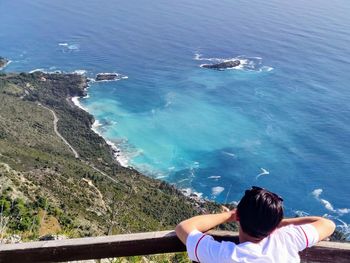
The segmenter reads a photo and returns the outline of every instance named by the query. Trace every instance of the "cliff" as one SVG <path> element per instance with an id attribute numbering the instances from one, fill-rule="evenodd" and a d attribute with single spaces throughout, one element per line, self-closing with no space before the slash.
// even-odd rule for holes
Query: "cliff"
<path id="1" fill-rule="evenodd" d="M 22 239 L 35 239 L 44 234 L 64 234 L 70 237 L 88 236 L 168 229 L 172 228 L 180 221 L 196 214 L 218 210 L 220 205 L 210 202 L 196 201 L 185 196 L 172 186 L 164 182 L 147 177 L 131 168 L 121 167 L 114 159 L 112 150 L 102 138 L 91 130 L 93 116 L 73 105 L 70 98 L 74 96 L 83 96 L 87 83 L 86 77 L 75 74 L 46 74 L 37 72 L 30 74 L 0 74 L 0 201 L 1 215 L 7 223 L 1 229 L 4 237 L 15 233 L 21 235 Z M 77 157 L 73 150 L 77 152 Z"/>

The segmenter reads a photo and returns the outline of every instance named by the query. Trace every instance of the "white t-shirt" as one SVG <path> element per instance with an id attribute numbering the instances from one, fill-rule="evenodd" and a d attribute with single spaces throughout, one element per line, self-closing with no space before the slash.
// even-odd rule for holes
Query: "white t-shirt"
<path id="1" fill-rule="evenodd" d="M 310 224 L 306 224 L 304 225 L 291 225 L 277 229 L 271 234 L 258 243 L 246 242 L 236 245 L 235 243 L 226 241 L 220 242 L 216 241 L 210 236 L 202 233 L 197 230 L 192 231 L 189 235 L 186 242 L 187 251 L 190 259 L 197 262 L 206 263 L 211 263 L 215 262 L 224 263 L 242 262 L 277 263 L 289 263 L 300 262 L 300 258 L 298 252 L 314 245 L 319 241 L 319 236 L 315 227 Z"/>

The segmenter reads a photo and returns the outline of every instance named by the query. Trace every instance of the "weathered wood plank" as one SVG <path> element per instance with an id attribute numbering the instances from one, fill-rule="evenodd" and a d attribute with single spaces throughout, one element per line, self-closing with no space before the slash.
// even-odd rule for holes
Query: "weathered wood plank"
<path id="1" fill-rule="evenodd" d="M 130 256 L 154 254 L 167 253 L 185 251 L 185 248 L 177 238 L 174 231 L 162 231 L 160 232 L 155 232 L 99 237 L 73 239 L 54 241 L 46 241 L 0 245 L 0 262 L 58 262 L 76 260 L 107 258 L 125 256 Z M 305 251 L 301 255 L 304 262 L 350 262 L 350 243 L 322 242 L 316 246 Z M 233 232 L 215 231 L 209 232 L 215 239 L 220 241 L 224 240 L 238 242 L 238 234 Z"/>
<path id="2" fill-rule="evenodd" d="M 59 262 L 73 260 L 94 259 L 114 257 L 151 254 L 171 252 L 184 251 L 184 247 L 173 232 L 169 231 L 164 231 L 160 232 L 156 232 L 122 235 L 75 239 L 52 241 L 45 241 L 5 245 L 0 245 L 0 262 Z"/>

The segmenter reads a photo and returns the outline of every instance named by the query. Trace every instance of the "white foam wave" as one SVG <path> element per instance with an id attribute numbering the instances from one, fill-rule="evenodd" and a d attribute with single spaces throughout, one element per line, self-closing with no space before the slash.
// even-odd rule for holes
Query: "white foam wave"
<path id="1" fill-rule="evenodd" d="M 125 167 L 129 167 L 128 162 L 129 164 L 129 158 L 125 155 L 123 155 L 121 151 L 116 145 L 116 144 L 108 140 L 106 140 L 106 142 L 112 149 L 114 153 L 114 156 L 121 166 Z"/>
<path id="2" fill-rule="evenodd" d="M 189 166 L 189 168 L 192 174 L 193 173 L 195 172 L 194 169 L 198 169 L 200 165 L 201 164 L 197 161 L 192 162 Z"/>
<path id="3" fill-rule="evenodd" d="M 214 187 L 210 190 L 212 190 L 212 195 L 215 197 L 222 193 L 225 189 L 226 188 L 219 186 L 215 186 L 217 187 Z"/>
<path id="4" fill-rule="evenodd" d="M 239 203 L 239 201 L 234 200 L 229 203 L 231 204 L 235 207 L 237 207 L 237 206 Z"/>
<path id="5" fill-rule="evenodd" d="M 160 175 L 155 177 L 157 178 L 155 179 L 163 179 L 169 177 L 166 175 Z"/>
<path id="6" fill-rule="evenodd" d="M 220 176 L 209 176 L 208 179 L 219 179 L 222 177 Z"/>
<path id="7" fill-rule="evenodd" d="M 234 158 L 237 156 L 233 153 L 225 151 L 222 151 L 222 153 L 231 157 Z"/>
<path id="8" fill-rule="evenodd" d="M 177 184 L 178 184 L 191 180 L 188 178 L 184 178 L 186 179 L 182 179 L 177 182 Z"/>
<path id="9" fill-rule="evenodd" d="M 99 130 L 100 127 L 104 125 L 98 120 L 96 118 L 91 128 L 95 133 L 104 138 L 106 142 L 112 149 L 114 157 L 118 161 L 121 166 L 125 167 L 129 167 L 128 162 L 129 164 L 129 158 L 124 154 L 122 152 L 118 146 L 113 142 L 109 140 L 105 139 L 102 133 Z"/>
<path id="10" fill-rule="evenodd" d="M 80 46 L 79 44 L 70 44 L 72 45 L 68 45 L 68 49 L 71 50 L 79 50 Z"/>
<path id="11" fill-rule="evenodd" d="M 59 45 L 57 46 L 61 47 L 63 53 L 70 52 L 79 51 L 80 49 L 80 45 L 75 43 L 61 42 L 57 44 Z"/>
<path id="12" fill-rule="evenodd" d="M 275 68 L 268 66 L 263 66 L 262 69 L 262 71 L 266 71 L 269 72 L 273 70 Z"/>
<path id="13" fill-rule="evenodd" d="M 84 75 L 88 72 L 85 70 L 76 70 L 71 73 L 75 74 L 80 75 Z"/>
<path id="14" fill-rule="evenodd" d="M 102 137 L 104 137 L 101 135 L 103 134 L 98 131 L 98 127 L 102 126 L 101 125 L 99 121 L 97 120 L 95 120 L 91 128 L 95 133 Z M 107 145 L 108 143 L 106 139 Z"/>
<path id="15" fill-rule="evenodd" d="M 171 100 L 167 100 L 164 106 L 165 108 L 169 107 L 172 103 L 172 101 Z"/>
<path id="16" fill-rule="evenodd" d="M 350 208 L 335 208 L 331 203 L 331 202 L 323 198 L 321 198 L 321 194 L 323 193 L 323 189 L 319 188 L 312 191 L 312 194 L 316 200 L 320 202 L 325 208 L 326 209 L 331 212 L 334 213 L 338 214 L 340 216 L 350 213 Z"/>
<path id="17" fill-rule="evenodd" d="M 43 69 L 45 68 L 40 68 L 34 69 L 28 72 L 31 74 L 31 73 L 40 72 L 47 74 L 60 74 L 64 73 L 63 71 L 59 70 L 51 70 L 56 67 L 50 67 L 49 70 Z"/>
<path id="18" fill-rule="evenodd" d="M 0 70 L 2 70 L 6 68 L 12 61 L 13 60 L 8 60 L 1 68 L 0 66 Z"/>
<path id="19" fill-rule="evenodd" d="M 332 212 L 336 212 L 336 211 L 331 203 L 327 200 L 323 199 L 319 199 L 319 201 L 323 204 L 326 209 Z"/>
<path id="20" fill-rule="evenodd" d="M 195 53 L 194 60 L 200 60 L 201 56 L 201 54 L 199 53 Z"/>
<path id="21" fill-rule="evenodd" d="M 79 100 L 81 98 L 78 96 L 74 96 L 76 97 L 72 97 L 71 99 L 74 105 L 87 112 L 87 109 L 84 107 L 82 105 Z"/>
<path id="22" fill-rule="evenodd" d="M 321 194 L 322 194 L 323 190 L 324 189 L 316 189 L 312 191 L 312 193 L 317 200 Z"/>
<path id="23" fill-rule="evenodd" d="M 347 237 L 347 241 L 350 241 L 350 224 L 348 224 L 342 220 L 338 218 L 336 218 L 337 221 L 341 223 L 342 224 L 337 224 L 337 228 Z"/>
<path id="24" fill-rule="evenodd" d="M 203 193 L 199 192 L 195 192 L 193 189 L 189 188 L 184 188 L 180 189 L 183 194 L 187 196 L 193 196 L 193 195 L 199 198 L 202 198 L 203 197 Z"/>
<path id="25" fill-rule="evenodd" d="M 306 212 L 301 210 L 296 210 L 294 211 L 295 215 L 296 215 L 300 217 L 309 216 L 309 213 Z"/>
<path id="26" fill-rule="evenodd" d="M 197 53 L 196 53 L 194 57 L 194 60 L 201 61 L 206 61 L 219 62 L 223 62 L 224 60 L 220 58 L 205 58 L 201 55 L 203 54 Z"/>
<path id="27" fill-rule="evenodd" d="M 96 119 L 93 124 L 92 127 L 92 128 L 97 129 L 97 128 L 102 126 L 102 125 L 99 120 Z"/>
<path id="28" fill-rule="evenodd" d="M 335 221 L 337 230 L 338 230 L 342 233 L 343 233 L 347 241 L 350 241 L 350 224 L 348 224 L 342 220 L 337 216 L 334 216 L 326 214 L 326 215 L 323 216 L 325 217 L 334 221 Z"/>
<path id="29" fill-rule="evenodd" d="M 44 72 L 46 71 L 42 68 L 36 68 L 38 69 L 34 69 L 28 72 L 31 74 L 31 73 L 40 72 Z"/>
<path id="30" fill-rule="evenodd" d="M 263 168 L 259 168 L 261 169 L 261 173 L 260 173 L 256 176 L 256 180 L 261 176 L 268 175 L 271 173 L 267 170 Z"/>
<path id="31" fill-rule="evenodd" d="M 337 210 L 340 215 L 341 213 L 341 215 L 350 213 L 350 209 L 348 208 L 342 208 Z"/>

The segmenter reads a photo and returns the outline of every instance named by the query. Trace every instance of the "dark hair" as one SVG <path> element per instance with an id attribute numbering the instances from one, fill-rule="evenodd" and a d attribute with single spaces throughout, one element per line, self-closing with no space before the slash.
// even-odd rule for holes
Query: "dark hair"
<path id="1" fill-rule="evenodd" d="M 275 230 L 283 218 L 283 204 L 282 206 L 283 199 L 277 195 L 265 189 L 257 187 L 252 187 L 252 189 L 245 191 L 245 194 L 239 203 L 237 207 L 237 211 L 241 228 L 247 234 L 253 237 L 259 238 L 263 238 L 267 236 L 274 230 Z"/>

